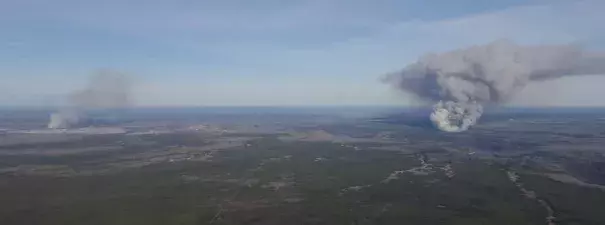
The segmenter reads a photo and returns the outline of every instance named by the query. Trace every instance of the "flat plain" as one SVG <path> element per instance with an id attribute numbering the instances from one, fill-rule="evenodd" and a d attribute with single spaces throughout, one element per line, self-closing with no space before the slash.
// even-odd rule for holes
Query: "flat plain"
<path id="1" fill-rule="evenodd" d="M 478 126 L 464 133 L 441 133 L 427 125 L 426 118 L 408 113 L 353 116 L 330 112 L 272 110 L 271 113 L 248 110 L 237 112 L 157 111 L 125 115 L 120 123 L 90 125 L 66 130 L 44 129 L 46 113 L 42 112 L 17 113 L 8 111 L 2 113 L 0 143 L 0 224 L 117 224 L 277 224 L 503 224 L 605 224 L 605 149 L 605 121 L 598 111 L 560 111 L 555 114 L 545 111 L 499 112 L 488 114 Z"/>

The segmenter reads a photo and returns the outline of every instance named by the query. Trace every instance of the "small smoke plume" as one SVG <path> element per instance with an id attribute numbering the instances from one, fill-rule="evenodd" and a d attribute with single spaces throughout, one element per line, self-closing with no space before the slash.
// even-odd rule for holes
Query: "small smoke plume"
<path id="1" fill-rule="evenodd" d="M 483 105 L 490 104 L 499 104 L 507 101 L 528 83 L 573 75 L 605 74 L 605 55 L 600 53 L 588 52 L 581 48 L 571 45 L 555 45 L 521 46 L 506 40 L 500 40 L 485 45 L 456 50 L 439 54 L 429 54 L 410 64 L 400 71 L 388 75 L 384 81 L 392 84 L 400 90 L 411 93 L 420 98 L 435 103 L 433 112 L 430 117 L 435 126 L 443 131 L 454 132 L 465 131 L 475 124 L 481 116 L 483 111 Z"/>
<path id="2" fill-rule="evenodd" d="M 51 114 L 50 121 L 47 127 L 55 129 L 64 129 L 80 124 L 85 118 L 85 114 L 86 110 L 123 108 L 131 106 L 131 81 L 127 75 L 122 73 L 106 70 L 102 70 L 94 74 L 91 78 L 86 88 L 69 94 L 68 99 L 68 106 L 58 112 Z"/>
<path id="3" fill-rule="evenodd" d="M 68 128 L 73 125 L 78 124 L 79 124 L 83 116 L 78 112 L 74 110 L 68 109 L 64 109 L 60 111 L 55 113 L 52 113 L 50 117 L 50 121 L 48 125 L 48 128 L 57 129 L 64 129 Z"/>

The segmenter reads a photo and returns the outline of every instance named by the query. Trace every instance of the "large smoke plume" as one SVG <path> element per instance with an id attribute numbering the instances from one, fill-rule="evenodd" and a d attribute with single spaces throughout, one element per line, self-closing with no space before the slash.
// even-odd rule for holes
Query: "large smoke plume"
<path id="1" fill-rule="evenodd" d="M 67 99 L 68 103 L 66 107 L 51 115 L 48 127 L 55 129 L 65 129 L 79 124 L 85 119 L 84 116 L 87 110 L 124 108 L 131 105 L 131 81 L 127 75 L 119 72 L 107 70 L 101 70 L 94 74 L 90 79 L 88 84 L 84 89 L 76 91 L 68 95 Z"/>
<path id="2" fill-rule="evenodd" d="M 484 104 L 499 104 L 510 100 L 512 96 L 530 82 L 540 81 L 573 75 L 605 74 L 605 54 L 589 52 L 577 46 L 571 45 L 552 45 L 522 46 L 506 40 L 501 40 L 484 45 L 471 47 L 438 54 L 429 54 L 408 65 L 403 69 L 387 76 L 386 81 L 393 84 L 400 90 L 411 93 L 420 98 L 435 103 L 433 112 L 430 117 L 436 127 L 444 131 L 455 132 L 465 131 L 476 123 L 482 114 Z"/>

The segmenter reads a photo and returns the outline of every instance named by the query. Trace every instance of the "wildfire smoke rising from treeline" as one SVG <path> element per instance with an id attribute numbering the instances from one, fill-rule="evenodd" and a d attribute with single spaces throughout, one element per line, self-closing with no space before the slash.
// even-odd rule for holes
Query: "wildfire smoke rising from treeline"
<path id="1" fill-rule="evenodd" d="M 124 108 L 129 107 L 132 103 L 131 94 L 132 80 L 126 74 L 109 70 L 99 70 L 90 79 L 87 86 L 83 89 L 70 93 L 67 97 L 68 105 L 57 112 L 52 114 L 48 126 L 49 128 L 62 129 L 71 127 L 81 123 L 85 116 L 87 110 Z"/>
<path id="2" fill-rule="evenodd" d="M 435 103 L 433 112 L 430 117 L 435 126 L 441 130 L 449 132 L 458 132 L 467 130 L 476 123 L 483 113 L 483 105 L 488 104 L 498 104 L 506 102 L 517 92 L 526 86 L 528 82 L 534 82 L 575 75 L 605 74 L 605 54 L 587 51 L 577 46 L 571 45 L 547 45 L 525 46 L 519 45 L 507 40 L 500 40 L 484 45 L 480 45 L 438 54 L 430 54 L 423 57 L 399 71 L 388 75 L 385 80 L 400 90 L 411 93 L 421 99 Z"/>

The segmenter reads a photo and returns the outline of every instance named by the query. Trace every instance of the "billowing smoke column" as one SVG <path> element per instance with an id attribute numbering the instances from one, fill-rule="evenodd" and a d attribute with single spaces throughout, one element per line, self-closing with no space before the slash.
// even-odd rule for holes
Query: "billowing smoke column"
<path id="1" fill-rule="evenodd" d="M 424 56 L 414 63 L 408 65 L 400 71 L 391 74 L 386 77 L 386 81 L 393 84 L 400 90 L 411 93 L 422 99 L 435 102 L 434 110 L 430 117 L 435 126 L 441 130 L 449 132 L 458 132 L 467 130 L 476 123 L 483 113 L 483 105 L 490 104 L 497 104 L 505 102 L 529 82 L 547 80 L 572 75 L 605 74 L 605 55 L 600 53 L 588 52 L 576 46 L 570 45 L 555 45 L 521 46 L 506 40 L 499 40 L 486 45 L 472 47 L 439 54 L 432 54 Z"/>
<path id="2" fill-rule="evenodd" d="M 70 128 L 79 124 L 85 119 L 84 116 L 86 110 L 102 109 L 123 108 L 131 105 L 131 81 L 125 74 L 113 71 L 103 70 L 94 74 L 91 78 L 88 85 L 85 89 L 71 93 L 68 97 L 68 106 L 58 112 L 52 114 L 48 126 L 49 128 L 60 129 Z"/>

